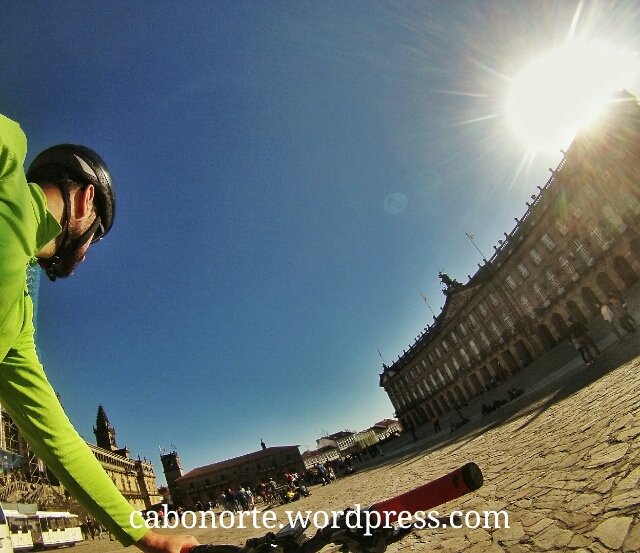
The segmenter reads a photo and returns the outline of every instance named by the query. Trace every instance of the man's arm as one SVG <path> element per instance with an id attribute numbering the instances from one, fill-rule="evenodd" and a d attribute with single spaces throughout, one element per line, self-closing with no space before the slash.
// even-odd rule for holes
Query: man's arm
<path id="1" fill-rule="evenodd" d="M 141 539 L 148 530 L 140 516 L 134 513 L 132 525 L 131 518 L 134 509 L 123 497 L 84 441 L 75 430 L 63 410 L 39 363 L 33 342 L 32 309 L 31 299 L 27 296 L 23 298 L 23 308 L 17 307 L 16 312 L 24 318 L 22 330 L 0 364 L 0 401 L 37 457 L 42 460 L 74 498 L 125 545 L 131 545 Z"/>
<path id="2" fill-rule="evenodd" d="M 144 537 L 134 544 L 145 553 L 182 553 L 182 548 L 186 546 L 193 546 L 199 543 L 193 536 L 173 535 L 160 534 L 150 530 Z"/>

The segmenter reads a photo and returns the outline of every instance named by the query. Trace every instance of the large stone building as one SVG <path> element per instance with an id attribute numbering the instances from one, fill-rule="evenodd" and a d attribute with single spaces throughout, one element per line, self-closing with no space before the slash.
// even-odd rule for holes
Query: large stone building
<path id="1" fill-rule="evenodd" d="M 338 461 L 341 457 L 341 453 L 337 446 L 329 445 L 314 450 L 306 451 L 302 454 L 302 459 L 307 470 L 319 464 L 323 465 L 328 461 Z"/>
<path id="2" fill-rule="evenodd" d="M 446 299 L 441 313 L 409 349 L 391 366 L 384 365 L 379 383 L 388 394 L 403 427 L 417 426 L 481 393 L 495 381 L 502 380 L 552 349 L 567 336 L 568 317 L 585 322 L 599 314 L 596 302 L 606 302 L 611 292 L 623 293 L 638 282 L 640 273 L 640 238 L 637 231 L 640 218 L 640 109 L 634 97 L 624 92 L 618 95 L 598 122 L 579 132 L 546 184 L 538 188 L 525 214 L 505 236 L 493 254 L 466 283 L 462 284 L 441 273 Z"/>
<path id="3" fill-rule="evenodd" d="M 59 508 L 77 510 L 77 506 L 70 505 L 70 500 L 55 477 L 33 453 L 8 414 L 0 409 L 0 427 L 2 431 L 0 435 L 0 455 L 3 465 L 0 475 L 0 499 L 4 501 L 24 503 L 36 503 L 42 508 Z M 138 510 L 148 509 L 163 499 L 157 490 L 153 464 L 145 460 L 129 458 L 129 448 L 117 448 L 115 437 L 115 430 L 111 425 L 101 405 L 98 410 L 94 432 L 96 436 L 97 445 L 87 443 L 95 456 L 125 498 Z"/>
<path id="4" fill-rule="evenodd" d="M 94 430 L 97 446 L 89 445 L 95 456 L 109 475 L 122 495 L 138 510 L 144 510 L 160 503 L 162 498 L 157 488 L 153 464 L 145 460 L 129 458 L 130 452 L 128 448 L 118 448 L 115 437 L 116 431 L 111 425 L 102 406 L 99 406 Z"/>
<path id="5" fill-rule="evenodd" d="M 283 473 L 302 473 L 305 469 L 299 450 L 299 446 L 289 446 L 265 447 L 261 450 L 194 469 L 184 474 L 176 451 L 160 455 L 173 505 L 193 509 L 197 502 L 206 503 L 215 502 L 222 492 L 230 488 L 235 491 L 241 486 L 255 490 L 261 482 L 266 482 L 271 478 L 280 483 L 284 482 Z"/>

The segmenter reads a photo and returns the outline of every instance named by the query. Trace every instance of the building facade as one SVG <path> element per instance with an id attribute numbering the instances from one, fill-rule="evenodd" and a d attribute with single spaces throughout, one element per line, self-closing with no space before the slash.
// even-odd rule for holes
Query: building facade
<path id="1" fill-rule="evenodd" d="M 551 178 L 533 195 L 526 212 L 495 249 L 493 256 L 479 265 L 479 270 L 464 285 L 441 273 L 446 299 L 442 311 L 409 349 L 391 366 L 384 365 L 378 382 L 388 395 L 403 427 L 417 426 L 464 403 L 515 372 L 522 370 L 568 337 L 568 318 L 584 322 L 600 314 L 596 302 L 607 303 L 610 294 L 623 293 L 638 283 L 640 272 L 640 237 L 637 231 L 640 220 L 640 109 L 635 98 L 624 91 L 618 95 L 598 122 L 577 134 Z"/>
<path id="2" fill-rule="evenodd" d="M 329 446 L 337 448 L 340 452 L 344 452 L 356 446 L 357 442 L 355 432 L 344 430 L 346 431 L 340 431 L 330 435 L 317 439 L 316 441 L 318 448 L 323 448 Z"/>
<path id="3" fill-rule="evenodd" d="M 216 501 L 221 494 L 228 489 L 236 490 L 241 486 L 255 490 L 261 482 L 267 482 L 272 478 L 277 482 L 284 483 L 284 473 L 302 473 L 305 469 L 299 450 L 299 446 L 281 446 L 277 447 L 269 447 L 234 458 L 194 469 L 183 475 L 178 455 L 175 451 L 161 457 L 165 471 L 165 475 L 174 507 L 180 506 L 192 510 L 198 502 L 203 504 Z"/>
<path id="4" fill-rule="evenodd" d="M 3 462 L 3 469 L 0 475 L 0 500 L 19 503 L 36 503 L 42 508 L 59 508 L 75 510 L 64 490 L 55 477 L 33 453 L 8 414 L 0 409 L 0 427 L 2 431 L 0 438 L 0 457 Z M 98 445 L 86 443 L 123 496 L 138 510 L 147 509 L 162 501 L 162 496 L 158 493 L 153 464 L 141 459 L 129 459 L 129 448 L 118 448 L 115 441 L 115 430 L 111 426 L 102 407 L 100 405 L 94 430 Z"/>
<path id="5" fill-rule="evenodd" d="M 302 457 L 306 470 L 311 469 L 319 464 L 323 465 L 328 461 L 338 461 L 341 457 L 341 453 L 337 446 L 327 445 L 327 446 L 314 450 L 303 452 Z"/>
<path id="6" fill-rule="evenodd" d="M 375 433 L 377 442 L 382 442 L 390 438 L 395 437 L 400 434 L 402 430 L 397 420 L 391 419 L 385 419 L 378 422 L 371 427 L 371 430 Z"/>
<path id="7" fill-rule="evenodd" d="M 99 406 L 94 430 L 97 446 L 88 444 L 93 453 L 124 497 L 138 510 L 148 509 L 162 501 L 162 497 L 157 488 L 153 464 L 142 459 L 129 459 L 130 451 L 127 447 L 118 448 L 115 437 L 116 433 L 110 423 L 102 406 Z"/>

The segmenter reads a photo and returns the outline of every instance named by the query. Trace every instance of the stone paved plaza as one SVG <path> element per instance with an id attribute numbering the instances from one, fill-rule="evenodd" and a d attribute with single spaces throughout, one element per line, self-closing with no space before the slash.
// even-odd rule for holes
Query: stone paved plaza
<path id="1" fill-rule="evenodd" d="M 418 442 L 406 435 L 387 445 L 385 455 L 379 461 L 359 468 L 355 474 L 324 487 L 313 487 L 311 497 L 274 509 L 279 521 L 285 520 L 284 509 L 307 510 L 339 510 L 357 503 L 365 506 L 408 490 L 448 472 L 469 461 L 477 462 L 484 474 L 484 486 L 476 492 L 440 507 L 443 514 L 456 510 L 506 510 L 511 528 L 417 530 L 401 542 L 391 545 L 387 551 L 463 551 L 476 553 L 487 552 L 561 551 L 592 552 L 640 550 L 640 359 L 640 333 L 628 338 L 621 344 L 610 344 L 593 365 L 585 368 L 577 358 L 575 350 L 556 348 L 548 359 L 521 376 L 520 383 L 527 387 L 523 396 L 485 417 L 479 415 L 481 402 L 506 395 L 506 388 L 519 383 L 515 378 L 493 392 L 493 397 L 479 398 L 465 407 L 465 414 L 473 420 L 455 433 L 448 434 L 448 421 L 443 420 L 443 431 L 436 436 L 429 426 L 418 429 Z M 190 530 L 203 543 L 243 543 L 246 538 L 263 534 L 265 529 Z M 85 542 L 77 546 L 88 551 L 109 552 L 123 549 L 117 542 Z M 543 373 L 553 360 L 564 357 L 562 366 L 551 373 Z"/>

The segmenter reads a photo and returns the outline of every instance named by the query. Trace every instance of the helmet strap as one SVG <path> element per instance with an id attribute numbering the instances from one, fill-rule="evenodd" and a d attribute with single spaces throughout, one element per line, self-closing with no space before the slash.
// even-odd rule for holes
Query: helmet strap
<path id="1" fill-rule="evenodd" d="M 63 226 L 62 237 L 57 248 L 52 257 L 44 259 L 38 261 L 39 265 L 44 269 L 49 279 L 53 282 L 56 278 L 51 269 L 57 265 L 65 255 L 82 247 L 94 236 L 101 223 L 101 218 L 97 214 L 93 223 L 81 236 L 74 240 L 69 239 L 69 224 L 72 211 L 71 208 L 71 200 L 69 186 L 69 178 L 67 177 L 61 182 L 56 183 L 61 192 L 64 203 Z"/>

